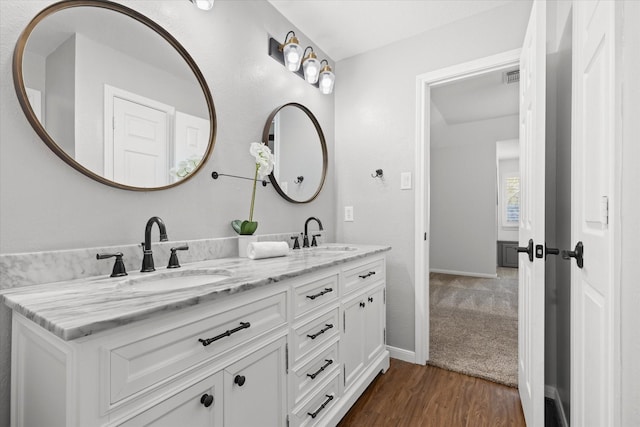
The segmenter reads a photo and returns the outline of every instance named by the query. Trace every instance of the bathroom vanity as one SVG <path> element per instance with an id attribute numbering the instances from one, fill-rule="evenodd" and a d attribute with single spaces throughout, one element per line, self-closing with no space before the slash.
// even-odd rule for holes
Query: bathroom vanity
<path id="1" fill-rule="evenodd" d="M 375 377 L 389 367 L 389 355 L 385 343 L 385 252 L 391 248 L 383 246 L 329 245 L 294 251 L 287 257 L 259 260 L 226 258 L 187 264 L 173 271 L 161 269 L 153 273 L 132 273 L 124 278 L 98 277 L 5 290 L 0 294 L 4 303 L 13 310 L 12 351 L 12 426 L 87 426 L 287 426 L 336 425 Z"/>

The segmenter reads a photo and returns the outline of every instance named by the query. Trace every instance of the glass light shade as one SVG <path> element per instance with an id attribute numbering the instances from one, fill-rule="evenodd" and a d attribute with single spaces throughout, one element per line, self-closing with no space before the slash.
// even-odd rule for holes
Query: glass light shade
<path id="1" fill-rule="evenodd" d="M 209 10 L 213 7 L 214 1 L 215 0 L 191 0 L 199 9 L 204 10 Z"/>
<path id="2" fill-rule="evenodd" d="M 319 79 L 319 88 L 322 94 L 330 94 L 332 93 L 335 81 L 335 76 L 330 67 L 329 66 L 325 66 L 320 74 Z"/>
<path id="3" fill-rule="evenodd" d="M 320 69 L 320 63 L 317 59 L 315 53 L 311 52 L 308 57 L 305 58 L 302 65 L 303 66 L 304 76 L 306 81 L 311 84 L 316 84 L 318 81 Z"/>
<path id="4" fill-rule="evenodd" d="M 292 37 L 289 42 L 284 45 L 283 50 L 284 59 L 285 65 L 290 71 L 295 72 L 299 70 L 301 64 L 302 56 L 302 49 L 298 43 L 298 38 Z"/>

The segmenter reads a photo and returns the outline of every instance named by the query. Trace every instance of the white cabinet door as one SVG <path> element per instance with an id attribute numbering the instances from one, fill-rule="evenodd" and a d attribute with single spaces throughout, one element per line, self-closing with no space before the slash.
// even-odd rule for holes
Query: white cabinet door
<path id="1" fill-rule="evenodd" d="M 376 356 L 378 356 L 385 346 L 385 316 L 384 293 L 384 288 L 380 287 L 368 293 L 365 302 L 366 306 L 364 311 L 365 317 L 364 354 L 366 358 L 366 365 L 372 363 Z"/>
<path id="2" fill-rule="evenodd" d="M 186 426 L 193 427 L 214 427 L 223 425 L 223 376 L 221 371 L 178 393 L 155 406 L 119 425 L 123 427 L 136 427 L 141 426 L 164 427 Z"/>
<path id="3" fill-rule="evenodd" d="M 345 389 L 348 388 L 364 369 L 364 362 L 365 358 L 364 351 L 365 319 L 364 312 L 366 305 L 365 303 L 366 299 L 364 295 L 360 295 L 344 303 L 343 309 L 343 333 L 340 342 L 341 353 L 344 363 L 344 379 Z"/>
<path id="4" fill-rule="evenodd" d="M 225 399 L 224 406 L 225 427 L 274 426 L 283 426 L 286 422 L 286 387 L 285 354 L 286 338 L 283 337 L 244 358 L 225 369 L 224 374 Z"/>

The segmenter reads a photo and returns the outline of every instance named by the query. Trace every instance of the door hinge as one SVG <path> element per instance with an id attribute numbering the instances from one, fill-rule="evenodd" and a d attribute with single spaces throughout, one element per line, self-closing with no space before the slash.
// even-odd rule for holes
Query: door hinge
<path id="1" fill-rule="evenodd" d="M 384 328 L 383 331 L 383 342 L 386 346 L 386 328 Z"/>
<path id="2" fill-rule="evenodd" d="M 286 418 L 286 423 L 287 427 L 289 427 L 290 423 L 289 419 L 289 415 L 287 415 Z"/>
<path id="3" fill-rule="evenodd" d="M 343 311 L 343 332 L 347 333 L 346 332 L 346 312 Z"/>
<path id="4" fill-rule="evenodd" d="M 288 343 L 286 343 L 285 346 L 285 366 L 286 372 L 288 375 L 289 365 L 289 354 Z"/>
<path id="5" fill-rule="evenodd" d="M 424 236 L 424 241 L 428 240 L 427 239 L 427 234 L 425 231 Z"/>
<path id="6" fill-rule="evenodd" d="M 383 304 L 386 304 L 386 289 L 387 288 L 383 289 Z"/>
<path id="7" fill-rule="evenodd" d="M 115 116 L 113 116 L 112 119 L 112 129 L 116 130 L 115 129 L 116 127 L 115 120 Z"/>
<path id="8" fill-rule="evenodd" d="M 608 196 L 602 196 L 601 203 L 601 210 L 602 220 L 603 224 L 608 225 L 609 223 L 609 200 Z"/>

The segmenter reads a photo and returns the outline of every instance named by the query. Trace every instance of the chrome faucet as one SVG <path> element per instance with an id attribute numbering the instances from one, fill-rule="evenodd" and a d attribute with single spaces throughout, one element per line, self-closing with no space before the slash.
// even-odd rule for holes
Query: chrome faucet
<path id="1" fill-rule="evenodd" d="M 318 218 L 314 217 L 309 217 L 305 222 L 304 228 L 303 247 L 308 249 L 309 245 L 308 232 L 308 226 L 309 222 L 313 220 L 317 222 L 319 226 L 319 230 L 323 231 L 323 227 L 321 222 Z M 316 242 L 315 237 L 317 236 L 314 236 L 313 241 L 314 243 Z M 312 244 L 312 246 L 317 246 L 317 242 L 316 244 Z"/>
<path id="2" fill-rule="evenodd" d="M 142 263 L 141 272 L 150 272 L 155 271 L 154 262 L 151 247 L 151 233 L 152 227 L 154 223 L 158 225 L 159 230 L 160 234 L 160 242 L 168 241 L 165 225 L 161 218 L 155 216 L 150 218 L 147 222 L 145 229 L 145 240 L 143 244 L 143 259 Z"/>

